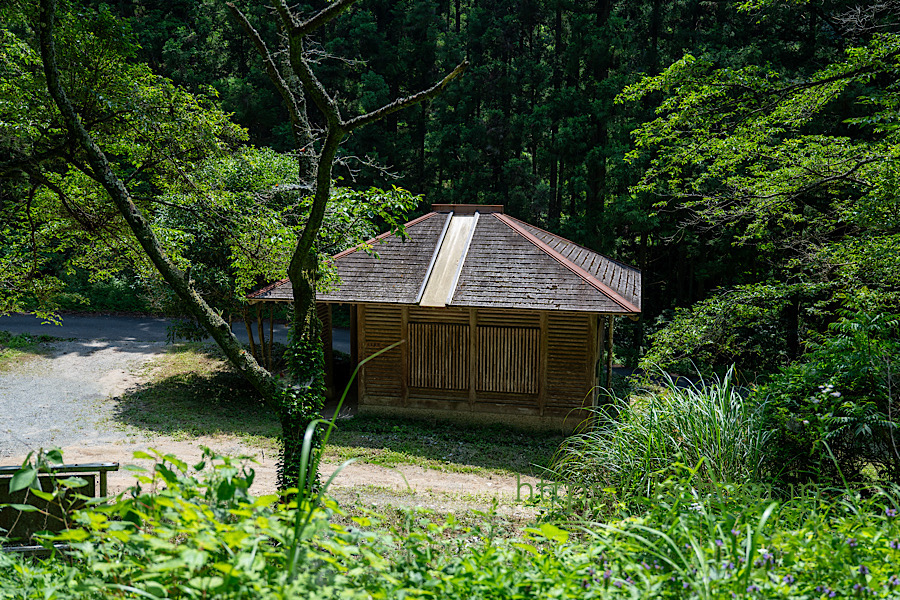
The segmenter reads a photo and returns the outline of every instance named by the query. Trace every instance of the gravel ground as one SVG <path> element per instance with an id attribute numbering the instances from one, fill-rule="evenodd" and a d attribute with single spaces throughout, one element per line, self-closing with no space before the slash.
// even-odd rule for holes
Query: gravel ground
<path id="1" fill-rule="evenodd" d="M 108 401 L 138 381 L 137 375 L 152 358 L 164 350 L 165 342 L 83 340 L 51 343 L 48 356 L 32 356 L 0 374 L 0 460 L 23 455 L 32 450 L 81 443 L 114 442 L 125 437 L 125 431 L 116 428 L 111 418 L 115 403 Z"/>

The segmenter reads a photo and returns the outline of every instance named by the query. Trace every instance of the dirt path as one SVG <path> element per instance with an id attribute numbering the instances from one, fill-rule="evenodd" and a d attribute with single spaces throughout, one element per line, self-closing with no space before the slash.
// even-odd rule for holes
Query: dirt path
<path id="1" fill-rule="evenodd" d="M 345 467 L 331 485 L 331 495 L 346 505 L 421 507 L 440 512 L 453 512 L 465 510 L 488 510 L 496 499 L 499 513 L 523 518 L 535 514 L 517 496 L 524 498 L 537 482 L 533 477 L 520 477 L 441 472 L 412 465 L 402 465 L 392 468 L 358 462 Z M 223 436 L 201 437 L 190 440 L 176 440 L 166 436 L 157 436 L 151 439 L 142 436 L 138 439 L 87 445 L 78 444 L 62 448 L 66 463 L 99 462 L 116 462 L 152 468 L 153 461 L 133 458 L 135 451 L 149 452 L 151 448 L 162 454 L 171 454 L 190 465 L 200 462 L 204 445 L 223 455 L 252 457 L 255 463 L 247 463 L 256 471 L 252 491 L 256 496 L 276 492 L 276 456 L 272 452 L 250 447 L 233 438 Z M 133 473 L 125 469 L 109 474 L 109 494 L 123 492 L 134 483 Z M 326 481 L 339 465 L 325 462 L 321 469 L 322 480 Z"/>
<path id="2" fill-rule="evenodd" d="M 0 459 L 4 462 L 40 448 L 63 447 L 76 443 L 116 442 L 124 436 L 125 432 L 117 430 L 112 422 L 114 403 L 109 400 L 141 381 L 140 374 L 147 364 L 163 351 L 165 342 L 150 342 L 86 340 L 80 341 L 55 342 L 47 345 L 47 356 L 32 355 L 0 373 Z"/>
<path id="3" fill-rule="evenodd" d="M 87 341 L 53 343 L 48 356 L 36 356 L 0 374 L 0 463 L 19 464 L 30 450 L 61 446 L 66 463 L 113 462 L 150 467 L 153 461 L 133 459 L 135 451 L 148 452 L 151 448 L 162 454 L 171 454 L 191 465 L 200 462 L 204 445 L 223 455 L 254 457 L 256 476 L 252 491 L 257 495 L 275 492 L 276 486 L 276 457 L 272 451 L 251 446 L 236 438 L 223 435 L 181 439 L 151 433 L 115 422 L 116 397 L 130 387 L 143 383 L 152 378 L 154 361 L 158 361 L 166 346 L 160 342 Z M 344 505 L 423 507 L 440 512 L 489 509 L 496 499 L 502 513 L 519 519 L 534 513 L 516 500 L 518 480 L 508 476 L 449 473 L 408 464 L 390 468 L 359 462 L 346 467 L 336 478 L 330 492 Z M 122 492 L 134 483 L 133 472 L 124 469 L 109 475 L 109 493 Z M 323 481 L 329 477 L 337 465 L 325 463 L 322 468 Z M 534 485 L 534 479 L 522 477 L 521 483 Z"/>

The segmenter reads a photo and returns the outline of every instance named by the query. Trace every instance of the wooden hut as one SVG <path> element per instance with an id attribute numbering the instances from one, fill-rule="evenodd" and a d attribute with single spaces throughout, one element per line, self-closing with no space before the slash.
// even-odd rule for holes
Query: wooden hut
<path id="1" fill-rule="evenodd" d="M 612 332 L 613 316 L 635 316 L 640 313 L 641 277 L 637 270 L 505 214 L 502 206 L 468 205 L 433 205 L 433 211 L 406 224 L 406 241 L 387 232 L 371 242 L 371 250 L 353 248 L 332 257 L 340 281 L 336 288 L 318 291 L 318 300 L 330 347 L 329 305 L 339 303 L 351 304 L 351 338 L 354 360 L 361 360 L 402 339 L 406 342 L 364 365 L 358 383 L 359 412 L 451 417 L 482 421 L 500 421 L 528 427 L 573 427 L 588 414 L 582 409 L 595 403 L 596 387 L 611 367 Z M 291 301 L 290 282 L 283 280 L 250 295 L 254 301 Z"/>

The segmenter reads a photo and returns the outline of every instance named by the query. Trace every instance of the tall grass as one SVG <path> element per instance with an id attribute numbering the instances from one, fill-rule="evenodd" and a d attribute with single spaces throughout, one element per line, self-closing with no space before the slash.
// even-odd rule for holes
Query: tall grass
<path id="1" fill-rule="evenodd" d="M 730 369 L 723 377 L 681 385 L 665 373 L 661 373 L 660 387 L 629 400 L 617 398 L 610 404 L 596 409 L 589 430 L 571 438 L 563 445 L 555 458 L 553 471 L 561 479 L 587 487 L 612 488 L 620 492 L 635 492 L 649 495 L 654 481 L 678 462 L 696 468 L 695 481 L 699 484 L 756 481 L 761 458 L 761 448 L 767 436 L 760 428 L 760 407 L 752 405 L 734 382 L 734 372 Z"/>

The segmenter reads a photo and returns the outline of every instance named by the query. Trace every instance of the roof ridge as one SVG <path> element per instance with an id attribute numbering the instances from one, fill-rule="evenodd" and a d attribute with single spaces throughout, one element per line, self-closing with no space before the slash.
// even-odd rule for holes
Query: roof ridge
<path id="1" fill-rule="evenodd" d="M 567 258 L 522 226 L 527 224 L 506 214 L 492 213 L 494 217 L 502 222 L 515 232 L 579 277 L 627 311 L 637 313 L 642 311 L 609 286 L 584 269 Z"/>
<path id="2" fill-rule="evenodd" d="M 393 235 L 393 231 L 388 231 L 368 240 L 334 255 L 329 259 L 332 261 L 341 258 L 358 250 L 365 245 L 369 245 Z M 435 215 L 440 214 L 434 211 L 430 212 L 404 224 L 404 229 L 417 224 Z"/>
<path id="3" fill-rule="evenodd" d="M 564 237 L 559 234 L 541 228 L 510 216 L 511 218 L 528 227 L 549 235 L 563 240 L 577 247 L 585 250 L 612 262 L 622 267 L 637 272 L 641 272 L 638 268 L 611 257 Z"/>
<path id="4" fill-rule="evenodd" d="M 262 294 L 266 293 L 279 286 L 284 283 L 290 281 L 287 277 L 280 280 L 276 281 L 261 288 L 246 295 L 249 298 L 255 298 Z"/>

